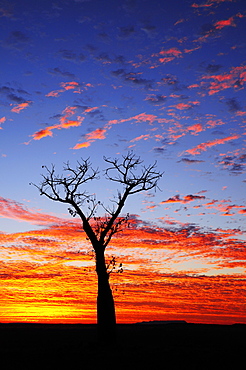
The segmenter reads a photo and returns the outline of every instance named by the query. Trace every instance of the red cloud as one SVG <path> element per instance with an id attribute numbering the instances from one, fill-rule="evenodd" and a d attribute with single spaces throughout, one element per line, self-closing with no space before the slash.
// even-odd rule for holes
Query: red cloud
<path id="1" fill-rule="evenodd" d="M 190 6 L 195 8 L 204 7 L 209 7 L 213 5 L 214 4 L 210 2 L 209 4 L 206 3 L 202 4 L 198 4 L 194 3 Z"/>
<path id="2" fill-rule="evenodd" d="M 234 20 L 233 17 L 231 17 L 227 20 L 222 20 L 215 23 L 214 25 L 216 29 L 221 29 L 225 27 L 226 26 L 235 26 Z"/>
<path id="3" fill-rule="evenodd" d="M 237 212 L 240 214 L 245 214 L 246 216 L 246 208 L 242 209 Z"/>
<path id="4" fill-rule="evenodd" d="M 201 154 L 202 151 L 206 151 L 207 149 L 208 148 L 216 145 L 223 144 L 228 141 L 235 140 L 239 138 L 241 136 L 237 135 L 233 135 L 222 139 L 217 139 L 203 143 L 202 143 L 191 149 L 186 150 L 184 151 L 193 155 L 200 154 Z"/>
<path id="5" fill-rule="evenodd" d="M 171 106 L 174 107 L 177 109 L 181 110 L 185 110 L 190 108 L 194 106 L 194 105 L 198 105 L 201 103 L 198 101 L 191 101 L 193 102 L 183 103 L 179 103 L 175 105 Z"/>

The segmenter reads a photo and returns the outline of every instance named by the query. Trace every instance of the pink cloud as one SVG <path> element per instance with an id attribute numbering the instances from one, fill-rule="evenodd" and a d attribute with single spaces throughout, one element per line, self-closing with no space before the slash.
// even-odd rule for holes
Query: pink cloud
<path id="1" fill-rule="evenodd" d="M 182 52 L 178 49 L 174 47 L 172 48 L 171 48 L 168 50 L 163 50 L 158 54 L 163 56 L 170 55 L 177 57 L 180 57 L 182 54 Z"/>
<path id="2" fill-rule="evenodd" d="M 18 104 L 18 105 L 11 109 L 12 112 L 18 113 L 29 106 L 31 106 L 29 105 L 33 102 L 29 101 L 26 101 L 26 102 Z"/>
<path id="3" fill-rule="evenodd" d="M 150 138 L 150 135 L 148 134 L 144 135 L 140 135 L 140 136 L 135 138 L 129 141 L 132 142 L 133 142 L 141 140 L 146 140 Z"/>
<path id="4" fill-rule="evenodd" d="M 152 57 L 159 57 L 159 62 L 164 63 L 170 62 L 176 58 L 182 57 L 182 53 L 178 48 L 174 47 L 167 50 L 163 50 L 156 54 L 152 54 Z"/>
<path id="5" fill-rule="evenodd" d="M 77 93 L 81 93 L 82 90 L 88 90 L 88 87 L 93 87 L 93 85 L 89 83 L 85 84 L 81 90 L 80 85 L 78 82 L 72 81 L 70 82 L 61 82 L 60 85 L 62 89 L 54 90 L 50 92 L 45 95 L 47 97 L 59 97 L 61 93 L 62 93 L 69 90 L 75 90 L 72 92 Z"/>
<path id="6" fill-rule="evenodd" d="M 225 74 L 207 76 L 207 75 L 202 77 L 203 80 L 214 80 L 210 82 L 209 82 L 207 86 L 209 96 L 210 95 L 212 95 L 220 91 L 230 88 L 239 89 L 243 88 L 243 86 L 246 81 L 246 66 L 241 66 L 237 67 L 233 67 L 230 71 L 229 73 L 223 73 Z M 206 83 L 202 81 L 201 85 L 202 87 L 206 87 Z"/>
<path id="7" fill-rule="evenodd" d="M 0 125 L 6 121 L 6 117 L 2 117 L 1 119 L 0 117 Z M 1 130 L 3 128 L 1 127 L 0 127 Z"/>
<path id="8" fill-rule="evenodd" d="M 140 123 L 141 122 L 148 122 L 152 125 L 154 121 L 157 121 L 159 123 L 165 123 L 166 121 L 166 119 L 159 118 L 155 115 L 143 113 L 138 114 L 138 115 L 130 117 L 126 119 L 116 120 L 112 120 L 108 121 L 108 124 L 104 127 L 111 128 L 112 123 L 113 124 L 117 124 L 130 121 L 135 120 Z"/>
<path id="9" fill-rule="evenodd" d="M 36 225 L 46 225 L 59 224 L 62 222 L 68 222 L 67 220 L 47 214 L 40 213 L 34 210 L 29 210 L 22 204 L 13 200 L 0 197 L 0 217 L 29 222 Z"/>
<path id="10" fill-rule="evenodd" d="M 214 4 L 212 3 L 207 4 L 209 3 L 198 4 L 194 3 L 190 6 L 194 8 L 206 7 L 210 7 Z"/>
<path id="11" fill-rule="evenodd" d="M 220 144 L 224 144 L 224 143 L 229 141 L 238 139 L 241 136 L 237 135 L 233 135 L 222 139 L 217 139 L 203 143 L 202 143 L 191 149 L 186 150 L 185 152 L 186 152 L 193 155 L 200 154 L 201 154 L 202 151 L 206 151 L 209 147 L 215 146 Z"/>
<path id="12" fill-rule="evenodd" d="M 174 57 L 165 57 L 163 58 L 159 58 L 159 61 L 162 63 L 167 63 L 175 59 Z"/>
<path id="13" fill-rule="evenodd" d="M 74 81 L 73 81 L 71 82 L 63 82 L 61 83 L 61 87 L 65 88 L 63 89 L 65 90 L 69 90 L 74 89 L 78 87 L 79 87 L 79 83 Z"/>
<path id="14" fill-rule="evenodd" d="M 199 47 L 196 47 L 192 49 L 184 49 L 185 54 L 186 53 L 190 53 L 201 48 L 201 46 L 197 46 Z"/>
<path id="15" fill-rule="evenodd" d="M 99 128 L 95 130 L 90 133 L 86 134 L 86 138 L 90 141 L 93 140 L 93 141 L 98 139 L 103 140 L 101 139 L 105 139 L 105 137 L 106 129 L 101 129 Z"/>
<path id="16" fill-rule="evenodd" d="M 189 131 L 191 131 L 193 135 L 196 135 L 204 130 L 202 125 L 200 124 L 195 124 L 190 126 L 186 129 Z"/>
<path id="17" fill-rule="evenodd" d="M 179 103 L 175 105 L 171 106 L 174 107 L 177 109 L 181 110 L 185 110 L 190 108 L 196 105 L 198 105 L 201 103 L 198 101 L 191 101 L 187 103 Z"/>

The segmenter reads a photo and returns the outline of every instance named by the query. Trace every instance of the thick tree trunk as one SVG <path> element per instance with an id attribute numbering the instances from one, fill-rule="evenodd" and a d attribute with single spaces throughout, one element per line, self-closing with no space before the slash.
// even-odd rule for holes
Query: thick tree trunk
<path id="1" fill-rule="evenodd" d="M 97 314 L 98 336 L 99 342 L 102 344 L 108 344 L 114 342 L 116 338 L 116 319 L 114 301 L 112 292 L 110 287 L 109 280 L 109 276 L 107 272 L 106 267 L 103 247 L 96 250 L 96 270 L 98 278 L 98 285 L 97 308 Z"/>

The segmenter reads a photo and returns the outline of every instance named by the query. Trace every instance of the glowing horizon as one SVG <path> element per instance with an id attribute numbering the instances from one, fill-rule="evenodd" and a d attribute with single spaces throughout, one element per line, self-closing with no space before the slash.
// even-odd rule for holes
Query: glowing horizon
<path id="1" fill-rule="evenodd" d="M 2 67 L 0 87 L 1 184 L 0 201 L 0 322 L 96 323 L 96 300 L 97 282 L 92 252 L 78 218 L 71 218 L 65 206 L 42 197 L 31 183 L 39 184 L 43 167 L 55 164 L 58 174 L 62 172 L 63 163 L 69 161 L 72 167 L 81 158 L 90 158 L 93 168 L 100 169 L 100 180 L 90 183 L 86 189 L 107 207 L 119 190 L 114 183 L 104 180 L 105 163 L 103 157 L 119 157 L 131 150 L 148 166 L 156 161 L 158 171 L 164 172 L 157 190 L 131 196 L 126 203 L 123 214 L 130 214 L 130 227 L 114 236 L 106 251 L 109 259 L 112 254 L 123 267 L 123 273 L 111 273 L 118 323 L 158 320 L 184 320 L 191 322 L 231 324 L 237 322 L 246 323 L 246 269 L 245 189 L 246 179 L 246 117 L 245 94 L 246 72 L 244 43 L 246 8 L 243 0 L 208 0 L 196 2 L 149 0 L 120 1 L 78 0 L 38 3 L 28 0 L 18 2 L 10 1 L 0 3 Z M 105 217 L 101 207 L 97 216 Z"/>

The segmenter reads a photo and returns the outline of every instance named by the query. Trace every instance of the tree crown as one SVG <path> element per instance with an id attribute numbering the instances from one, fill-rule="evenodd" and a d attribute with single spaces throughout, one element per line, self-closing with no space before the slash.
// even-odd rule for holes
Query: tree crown
<path id="1" fill-rule="evenodd" d="M 93 180 L 99 179 L 99 169 L 93 168 L 89 158 L 78 161 L 75 167 L 71 167 L 69 161 L 63 164 L 64 175 L 57 175 L 53 164 L 50 169 L 46 166 L 41 166 L 46 170 L 46 174 L 42 174 L 43 179 L 39 185 L 33 184 L 40 191 L 40 195 L 44 195 L 51 200 L 68 204 L 71 207 L 67 208 L 72 216 L 80 216 L 85 231 L 94 248 L 99 243 L 105 248 L 115 233 L 121 231 L 129 220 L 129 215 L 119 217 L 128 196 L 136 193 L 158 188 L 157 184 L 163 173 L 156 170 L 156 162 L 148 166 L 143 165 L 143 161 L 131 151 L 122 156 L 121 160 L 118 158 L 110 158 L 104 157 L 104 161 L 109 165 L 103 173 L 106 179 L 120 184 L 122 189 L 117 191 L 117 196 L 112 200 L 113 206 L 109 207 L 97 200 L 95 194 L 90 194 L 87 190 L 83 190 L 84 186 Z M 95 217 L 99 206 L 103 208 L 105 213 L 105 217 Z"/>

